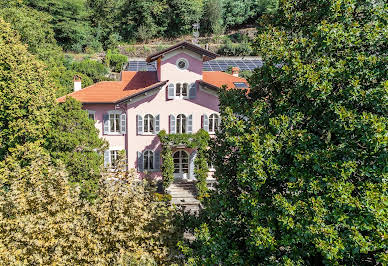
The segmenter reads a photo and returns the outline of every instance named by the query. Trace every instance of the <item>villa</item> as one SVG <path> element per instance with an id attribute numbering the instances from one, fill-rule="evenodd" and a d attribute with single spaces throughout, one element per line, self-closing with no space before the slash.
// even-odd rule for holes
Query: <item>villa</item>
<path id="1" fill-rule="evenodd" d="M 136 168 L 140 177 L 146 172 L 150 172 L 157 178 L 161 178 L 161 151 L 162 147 L 157 134 L 164 129 L 168 134 L 194 133 L 203 128 L 211 135 L 215 133 L 220 123 L 219 104 L 217 93 L 218 88 L 224 85 L 228 88 L 248 88 L 247 80 L 238 76 L 239 69 L 234 67 L 231 74 L 219 71 L 203 71 L 204 62 L 215 59 L 217 55 L 194 44 L 187 42 L 181 42 L 164 50 L 151 55 L 146 58 L 147 63 L 156 62 L 156 71 L 121 71 L 121 81 L 106 81 L 97 83 L 82 89 L 80 79 L 74 79 L 74 92 L 57 99 L 61 103 L 68 97 L 72 97 L 82 102 L 83 108 L 89 112 L 89 117 L 95 120 L 95 125 L 101 136 L 109 142 L 109 149 L 104 154 L 104 161 L 107 166 L 114 164 L 120 150 L 127 151 L 128 168 Z M 174 178 L 195 179 L 193 170 L 196 151 L 183 147 L 178 147 L 173 149 L 174 171 Z"/>

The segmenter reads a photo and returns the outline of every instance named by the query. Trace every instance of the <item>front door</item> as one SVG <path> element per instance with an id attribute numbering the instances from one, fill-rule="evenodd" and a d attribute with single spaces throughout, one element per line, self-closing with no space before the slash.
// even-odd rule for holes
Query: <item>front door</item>
<path id="1" fill-rule="evenodd" d="M 174 177 L 177 179 L 183 179 L 181 178 L 187 179 L 189 176 L 189 155 L 183 150 L 178 150 L 180 151 L 176 151 L 173 155 L 174 165 Z"/>

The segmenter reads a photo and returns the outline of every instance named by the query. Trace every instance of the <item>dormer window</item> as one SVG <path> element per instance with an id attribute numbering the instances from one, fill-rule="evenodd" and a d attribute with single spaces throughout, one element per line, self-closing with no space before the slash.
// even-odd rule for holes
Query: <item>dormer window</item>
<path id="1" fill-rule="evenodd" d="M 188 94 L 188 84 L 186 83 L 180 84 L 182 83 L 177 83 L 176 86 L 176 92 L 175 96 L 178 97 L 187 98 Z"/>
<path id="2" fill-rule="evenodd" d="M 177 64 L 178 69 L 183 70 L 187 69 L 189 65 L 188 60 L 184 58 L 181 58 L 176 61 L 176 66 Z"/>
<path id="3" fill-rule="evenodd" d="M 167 99 L 192 99 L 196 98 L 196 92 L 197 88 L 195 83 L 187 84 L 189 83 L 179 83 L 173 84 L 175 83 L 170 83 L 167 88 Z"/>

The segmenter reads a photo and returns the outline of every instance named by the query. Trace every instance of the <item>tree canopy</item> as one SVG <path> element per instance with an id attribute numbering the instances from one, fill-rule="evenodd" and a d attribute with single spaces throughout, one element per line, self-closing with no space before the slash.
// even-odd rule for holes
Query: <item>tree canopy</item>
<path id="1" fill-rule="evenodd" d="M 388 87 L 386 63 L 387 53 L 387 7 L 385 1 L 323 1 L 307 0 L 282 1 L 276 15 L 266 17 L 259 29 L 255 47 L 262 56 L 265 63 L 263 67 L 255 71 L 250 79 L 251 88 L 248 94 L 238 91 L 220 91 L 222 126 L 212 147 L 212 156 L 215 162 L 218 189 L 206 205 L 197 228 L 197 239 L 192 246 L 192 256 L 202 263 L 213 264 L 254 265 L 260 262 L 266 265 L 315 265 L 324 264 L 365 265 L 386 264 L 388 260 L 387 252 L 388 210 L 387 201 Z"/>
<path id="2" fill-rule="evenodd" d="M 17 145 L 41 140 L 43 136 L 47 135 L 50 127 L 51 113 L 55 103 L 54 92 L 51 81 L 44 65 L 34 56 L 28 52 L 26 46 L 21 43 L 19 35 L 12 29 L 10 25 L 0 18 L 0 160 L 2 160 L 9 150 Z"/>

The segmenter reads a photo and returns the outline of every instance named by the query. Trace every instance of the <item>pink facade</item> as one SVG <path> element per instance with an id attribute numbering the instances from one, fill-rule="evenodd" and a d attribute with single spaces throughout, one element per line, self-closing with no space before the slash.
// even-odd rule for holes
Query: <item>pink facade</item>
<path id="1" fill-rule="evenodd" d="M 100 132 L 100 136 L 109 141 L 109 149 L 104 155 L 106 166 L 115 161 L 115 151 L 126 150 L 128 161 L 128 168 L 136 168 L 140 178 L 147 172 L 157 178 L 161 178 L 160 166 L 162 162 L 160 157 L 161 145 L 157 133 L 163 129 L 168 133 L 195 133 L 202 128 L 213 134 L 219 124 L 219 103 L 215 86 L 209 83 L 209 88 L 204 85 L 202 71 L 204 55 L 192 49 L 188 49 L 184 46 L 177 49 L 169 50 L 157 57 L 157 63 L 156 84 L 163 84 L 159 86 L 146 88 L 138 93 L 132 93 L 129 88 L 131 95 L 123 100 L 109 103 L 87 101 L 87 96 L 97 92 L 92 86 L 86 89 L 82 97 L 84 109 L 88 110 L 93 115 L 96 122 L 96 127 Z M 174 155 L 174 161 L 176 169 L 175 178 L 194 179 L 193 168 L 196 151 L 187 149 L 178 149 Z M 77 92 L 70 95 L 75 98 L 82 93 Z M 102 92 L 109 93 L 109 86 Z M 231 78 L 235 78 L 231 75 L 226 75 Z M 209 53 L 205 56 L 213 56 Z M 128 90 L 127 86 L 122 90 Z M 156 60 L 151 57 L 151 61 Z"/>

